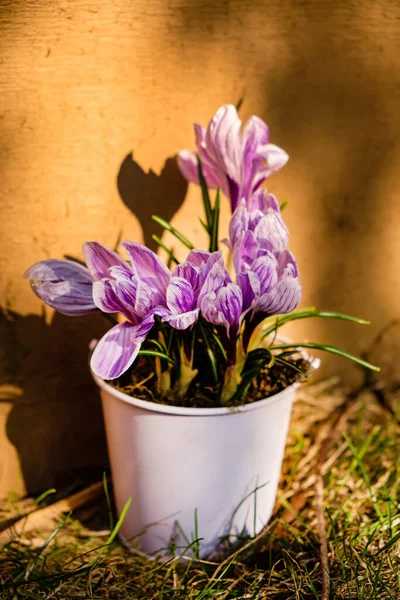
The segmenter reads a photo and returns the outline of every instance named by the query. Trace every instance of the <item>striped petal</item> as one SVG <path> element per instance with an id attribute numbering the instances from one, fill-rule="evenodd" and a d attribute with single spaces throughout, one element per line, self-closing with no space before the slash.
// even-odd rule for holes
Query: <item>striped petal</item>
<path id="1" fill-rule="evenodd" d="M 86 242 L 82 248 L 85 261 L 91 274 L 96 281 L 105 277 L 109 277 L 109 271 L 110 267 L 119 266 L 125 270 L 129 269 L 127 262 L 115 252 L 103 245 L 97 242 Z"/>
<path id="2" fill-rule="evenodd" d="M 103 379 L 108 380 L 117 378 L 125 372 L 132 364 L 136 358 L 142 344 L 154 323 L 154 315 L 149 315 L 140 325 L 136 325 L 126 322 L 117 325 L 107 332 L 97 344 L 91 358 L 90 365 L 93 372 Z"/>

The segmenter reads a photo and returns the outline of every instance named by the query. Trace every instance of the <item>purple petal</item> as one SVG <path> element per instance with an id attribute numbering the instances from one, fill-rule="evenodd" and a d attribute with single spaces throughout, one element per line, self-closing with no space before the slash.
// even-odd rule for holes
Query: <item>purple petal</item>
<path id="1" fill-rule="evenodd" d="M 278 280 L 278 261 L 272 253 L 257 258 L 252 264 L 251 269 L 258 277 L 260 285 L 260 294 L 262 295 L 271 290 L 276 284 Z"/>
<path id="2" fill-rule="evenodd" d="M 262 295 L 257 302 L 257 310 L 269 314 L 281 314 L 291 312 L 300 303 L 302 291 L 298 274 L 299 274 L 296 260 L 291 252 L 286 251 L 281 253 L 278 259 L 278 283 L 267 293 Z"/>
<path id="3" fill-rule="evenodd" d="M 180 151 L 177 158 L 178 166 L 184 178 L 188 181 L 199 185 L 199 181 L 197 157 L 195 152 L 185 149 Z M 202 171 L 208 187 L 211 188 L 217 188 L 220 184 L 220 179 L 209 164 L 209 160 L 204 156 L 204 150 L 202 153 L 199 148 L 202 167 Z"/>
<path id="4" fill-rule="evenodd" d="M 257 303 L 257 311 L 259 311 L 270 315 L 275 314 L 283 314 L 293 311 L 300 302 L 302 293 L 300 281 L 298 277 L 293 277 L 286 273 L 279 281 L 277 285 L 269 292 L 260 297 L 259 301 Z"/>
<path id="5" fill-rule="evenodd" d="M 272 209 L 279 213 L 280 211 L 280 207 L 278 201 L 274 195 L 267 192 L 266 188 L 262 188 L 254 192 L 248 200 L 247 205 L 249 211 L 259 210 L 264 213 L 269 209 Z"/>
<path id="6" fill-rule="evenodd" d="M 195 307 L 196 301 L 192 287 L 188 281 L 180 277 L 172 277 L 168 286 L 166 295 L 167 301 L 167 305 L 171 312 L 176 315 L 192 311 Z"/>
<path id="7" fill-rule="evenodd" d="M 201 306 L 202 298 L 210 292 L 216 292 L 222 287 L 231 281 L 229 274 L 223 265 L 219 262 L 215 262 L 212 267 L 206 275 L 204 282 L 200 290 L 197 300 L 197 306 L 200 307 Z"/>
<path id="8" fill-rule="evenodd" d="M 191 250 L 186 259 L 186 261 L 194 266 L 200 266 L 208 260 L 211 254 L 211 253 L 207 251 L 195 250 Z"/>
<path id="9" fill-rule="evenodd" d="M 170 277 L 170 272 L 167 267 L 155 253 L 142 244 L 136 242 L 124 241 L 122 245 L 129 255 L 132 265 L 137 273 L 139 278 L 145 281 L 150 279 L 151 285 L 161 293 L 165 293 Z"/>
<path id="10" fill-rule="evenodd" d="M 115 313 L 119 312 L 125 316 L 131 323 L 137 323 L 139 319 L 139 315 L 135 311 L 137 292 L 137 285 L 133 281 L 121 280 L 117 281 L 110 279 L 104 279 L 93 284 L 93 299 L 97 307 L 102 311 L 106 313 Z"/>
<path id="11" fill-rule="evenodd" d="M 273 144 L 268 144 L 261 148 L 260 149 L 260 155 L 262 155 L 266 162 L 266 166 L 260 170 L 254 178 L 253 185 L 253 190 L 256 190 L 263 181 L 268 177 L 282 168 L 286 164 L 289 159 L 289 155 L 281 148 Z"/>
<path id="12" fill-rule="evenodd" d="M 262 248 L 271 248 L 277 252 L 282 252 L 287 248 L 289 239 L 289 232 L 279 213 L 271 209 L 269 209 L 267 213 L 260 219 L 254 230 L 254 236 Z"/>
<path id="13" fill-rule="evenodd" d="M 188 282 L 193 290 L 197 289 L 199 282 L 199 270 L 187 261 L 185 261 L 174 268 L 171 275 L 171 281 L 175 277 L 183 278 Z"/>
<path id="14" fill-rule="evenodd" d="M 31 285 L 34 292 L 40 299 L 60 313 L 69 316 L 81 316 L 97 310 L 92 298 L 92 283 L 78 283 L 68 281 L 53 283 L 42 283 L 32 282 Z"/>
<path id="15" fill-rule="evenodd" d="M 151 316 L 139 326 L 132 325 L 131 323 L 125 322 L 117 325 L 107 332 L 97 344 L 91 358 L 91 368 L 96 375 L 106 380 L 115 379 L 124 373 L 133 363 L 140 349 L 141 345 L 151 328 L 154 322 L 154 316 Z"/>
<path id="16" fill-rule="evenodd" d="M 290 276 L 296 277 L 299 275 L 299 271 L 297 262 L 292 252 L 286 250 L 279 254 L 278 261 L 278 271 L 279 275 L 286 273 L 292 275 Z"/>
<path id="17" fill-rule="evenodd" d="M 199 184 L 198 169 L 196 153 L 185 149 L 180 151 L 177 158 L 178 165 L 181 172 L 184 178 L 188 181 L 194 183 Z"/>
<path id="18" fill-rule="evenodd" d="M 240 159 L 240 133 L 241 121 L 238 116 L 236 108 L 232 105 L 223 105 L 219 109 L 208 126 L 205 138 L 205 142 L 208 152 L 212 154 L 219 168 L 223 172 L 227 174 L 230 179 L 237 182 L 240 177 L 241 162 Z"/>
<path id="19" fill-rule="evenodd" d="M 247 272 L 238 274 L 237 278 L 237 282 L 241 290 L 243 298 L 243 311 L 246 312 L 251 309 L 254 305 L 260 294 L 260 279 L 254 272 L 249 271 Z"/>
<path id="20" fill-rule="evenodd" d="M 154 288 L 143 281 L 137 280 L 137 289 L 135 307 L 135 313 L 141 318 L 142 318 L 151 311 L 153 310 L 155 306 L 164 307 L 166 306 L 166 298 L 164 293 L 158 293 Z"/>
<path id="21" fill-rule="evenodd" d="M 242 236 L 243 232 L 249 229 L 249 214 L 247 209 L 245 200 L 242 200 L 237 207 L 234 212 L 230 220 L 229 227 L 229 236 L 232 249 L 237 242 Z"/>
<path id="22" fill-rule="evenodd" d="M 193 310 L 179 315 L 169 314 L 162 318 L 162 322 L 168 322 L 174 329 L 182 330 L 186 329 L 195 323 L 198 319 L 199 309 L 195 309 Z"/>
<path id="23" fill-rule="evenodd" d="M 267 124 L 263 120 L 256 116 L 251 116 L 244 127 L 242 136 L 243 152 L 246 156 L 246 153 L 251 156 L 256 153 L 260 145 L 268 144 L 269 140 L 269 130 Z"/>
<path id="24" fill-rule="evenodd" d="M 90 273 L 86 267 L 76 262 L 70 260 L 50 259 L 36 263 L 24 272 L 24 278 L 44 282 L 49 282 L 56 283 L 62 281 L 73 281 L 76 283 L 92 283 L 93 279 Z"/>
<path id="25" fill-rule="evenodd" d="M 233 262 L 236 273 L 246 270 L 251 267 L 253 261 L 257 258 L 259 250 L 259 245 L 252 231 L 247 230 L 242 235 L 242 239 L 237 241 L 233 249 Z"/>
<path id="26" fill-rule="evenodd" d="M 202 297 L 200 309 L 202 314 L 206 320 L 215 325 L 224 326 L 229 334 L 229 329 L 230 325 L 224 315 L 219 309 L 217 305 L 217 294 L 214 292 L 209 292 Z"/>
<path id="27" fill-rule="evenodd" d="M 269 137 L 268 127 L 260 118 L 253 116 L 248 121 L 244 129 L 242 136 L 242 164 L 241 193 L 246 199 L 250 197 L 254 189 L 254 179 L 257 174 L 262 168 L 265 162 L 264 158 L 260 153 L 260 147 L 264 146 L 268 143 Z"/>
<path id="28" fill-rule="evenodd" d="M 109 277 L 109 271 L 110 267 L 117 266 L 123 267 L 125 269 L 129 269 L 128 264 L 115 252 L 103 245 L 97 242 L 88 242 L 84 244 L 82 248 L 85 261 L 91 274 L 96 281 L 105 277 Z"/>
<path id="29" fill-rule="evenodd" d="M 25 272 L 24 277 L 30 279 L 32 288 L 36 295 L 47 304 L 62 314 L 70 316 L 80 316 L 97 310 L 92 298 L 92 289 L 93 279 L 88 270 L 83 266 L 73 261 L 61 260 L 54 260 L 39 261 Z"/>
<path id="30" fill-rule="evenodd" d="M 230 283 L 216 292 L 210 292 L 203 297 L 201 305 L 201 311 L 206 320 L 216 325 L 220 325 L 225 326 L 228 336 L 235 337 L 238 333 L 243 304 L 243 299 L 241 291 L 237 284 Z"/>

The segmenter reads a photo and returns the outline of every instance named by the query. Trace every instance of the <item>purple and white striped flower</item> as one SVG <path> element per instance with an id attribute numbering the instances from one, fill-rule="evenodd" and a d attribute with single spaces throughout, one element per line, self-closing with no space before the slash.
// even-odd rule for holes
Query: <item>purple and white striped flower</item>
<path id="1" fill-rule="evenodd" d="M 221 287 L 216 291 L 211 291 L 205 294 L 201 302 L 201 311 L 205 319 L 214 325 L 221 326 L 225 328 L 228 339 L 234 340 L 238 337 L 242 320 L 244 316 L 243 309 L 243 295 L 240 286 L 230 281 Z"/>
<path id="2" fill-rule="evenodd" d="M 199 316 L 202 298 L 208 293 L 219 289 L 230 278 L 224 266 L 222 252 L 216 252 L 212 253 L 203 251 L 194 250 L 189 253 L 186 261 L 176 266 L 172 272 L 171 277 L 166 293 L 166 300 L 167 308 L 161 314 L 163 322 L 168 322 L 173 328 L 181 330 L 187 329 L 197 321 Z"/>
<path id="3" fill-rule="evenodd" d="M 155 315 L 165 307 L 165 296 L 170 277 L 169 271 L 156 254 L 141 244 L 126 241 L 122 245 L 130 256 L 131 266 L 115 252 L 96 242 L 90 242 L 83 245 L 83 253 L 90 272 L 95 280 L 93 284 L 93 301 L 100 310 L 106 313 L 120 313 L 127 319 L 110 329 L 97 344 L 91 358 L 91 367 L 94 373 L 104 379 L 113 379 L 118 377 L 128 369 L 136 358 L 142 344 L 154 324 Z"/>
<path id="4" fill-rule="evenodd" d="M 230 199 L 233 213 L 242 197 L 248 202 L 253 194 L 265 180 L 269 176 L 284 166 L 288 159 L 287 153 L 277 146 L 269 143 L 269 128 L 259 117 L 252 116 L 241 131 L 241 122 L 236 109 L 233 105 L 223 105 L 218 110 L 206 128 L 196 124 L 194 125 L 196 138 L 196 151 L 182 150 L 178 156 L 178 162 L 181 172 L 188 181 L 199 184 L 197 160 L 196 153 L 200 158 L 204 175 L 209 188 L 215 188 L 220 186 L 225 195 Z"/>
<path id="5" fill-rule="evenodd" d="M 37 296 L 47 304 L 62 314 L 70 316 L 78 316 L 87 314 L 98 310 L 92 298 L 92 293 L 93 277 L 87 268 L 80 264 L 71 260 L 51 259 L 38 262 L 29 268 L 24 274 L 24 278 L 29 279 L 33 290 Z"/>
<path id="6" fill-rule="evenodd" d="M 233 254 L 233 260 L 238 282 L 247 301 L 247 306 L 252 298 L 250 320 L 254 317 L 255 313 L 259 313 L 258 320 L 270 315 L 291 312 L 299 304 L 301 297 L 301 288 L 297 263 L 292 253 L 287 249 L 288 243 L 288 231 L 282 219 L 278 203 L 275 197 L 263 189 L 257 191 L 250 200 L 247 206 L 243 200 L 239 205 L 232 216 L 229 229 L 230 237 L 229 245 Z"/>

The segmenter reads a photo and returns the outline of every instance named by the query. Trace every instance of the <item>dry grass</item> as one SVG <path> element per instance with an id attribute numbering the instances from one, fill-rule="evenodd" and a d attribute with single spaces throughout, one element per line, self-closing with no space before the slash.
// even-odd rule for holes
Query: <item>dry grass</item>
<path id="1" fill-rule="evenodd" d="M 396 416 L 378 402 L 379 396 L 367 390 L 345 398 L 340 390 L 325 390 L 315 385 L 312 390 L 302 392 L 295 406 L 285 459 L 280 491 L 273 520 L 257 539 L 248 539 L 241 547 L 218 563 L 157 563 L 132 554 L 116 541 L 107 546 L 110 530 L 106 501 L 102 501 L 88 506 L 53 526 L 53 532 L 23 533 L 0 549 L 0 598 L 9 599 L 32 598 L 36 599 L 105 598 L 118 600 L 139 599 L 259 599 L 307 599 L 312 598 L 353 599 L 398 599 L 400 595 L 400 461 L 399 426 Z M 31 501 L 21 503 L 13 499 L 0 511 L 0 521 L 32 509 Z M 389 406 L 395 407 L 398 398 L 392 393 Z"/>

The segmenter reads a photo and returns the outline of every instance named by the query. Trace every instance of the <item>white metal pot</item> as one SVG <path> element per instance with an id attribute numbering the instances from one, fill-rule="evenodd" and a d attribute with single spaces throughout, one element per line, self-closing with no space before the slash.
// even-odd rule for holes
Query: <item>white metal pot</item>
<path id="1" fill-rule="evenodd" d="M 232 543 L 242 534 L 258 534 L 271 517 L 276 496 L 287 433 L 295 391 L 299 384 L 294 384 L 283 391 L 267 399 L 235 408 L 187 408 L 164 405 L 134 398 L 122 393 L 93 374 L 101 393 L 116 504 L 119 515 L 130 497 L 132 501 L 120 531 L 121 537 L 146 554 L 156 553 L 171 554 L 171 541 L 176 546 L 176 554 L 181 554 L 194 539 L 202 538 L 198 547 L 202 557 L 217 549 L 222 538 L 228 536 Z"/>

